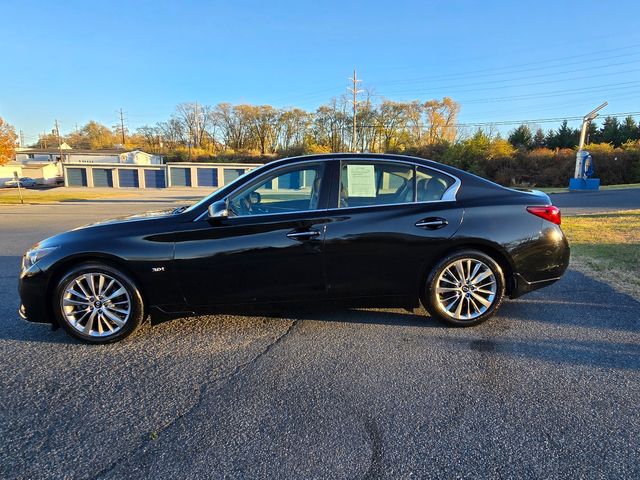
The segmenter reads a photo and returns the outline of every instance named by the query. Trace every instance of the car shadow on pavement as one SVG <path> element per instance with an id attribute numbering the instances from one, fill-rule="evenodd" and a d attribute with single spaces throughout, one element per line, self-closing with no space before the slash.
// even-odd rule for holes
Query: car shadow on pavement
<path id="1" fill-rule="evenodd" d="M 393 309 L 371 308 L 357 308 L 345 306 L 334 306 L 322 304 L 307 304 L 302 306 L 283 305 L 228 307 L 216 309 L 210 316 L 217 315 L 243 317 L 262 317 L 271 319 L 288 321 L 295 320 L 367 324 L 373 325 L 421 327 L 432 328 L 446 328 L 447 325 L 435 319 L 430 318 L 428 313 L 422 308 L 411 310 L 397 308 Z M 158 325 L 178 319 L 157 317 L 152 319 L 152 324 Z"/>
<path id="2" fill-rule="evenodd" d="M 593 340 L 577 340 L 573 338 L 545 339 L 534 340 L 509 338 L 467 338 L 439 337 L 440 341 L 445 344 L 447 349 L 458 351 L 476 351 L 486 355 L 490 355 L 496 359 L 518 358 L 530 361 L 538 361 L 554 364 L 569 364 L 609 369 L 631 370 L 636 371 L 640 370 L 640 360 L 637 343 L 612 342 Z"/>
<path id="3" fill-rule="evenodd" d="M 640 302 L 629 295 L 616 291 L 606 283 L 594 279 L 570 268 L 557 283 L 548 288 L 539 290 L 504 304 L 499 315 L 561 326 L 607 331 L 619 331 L 640 333 Z"/>

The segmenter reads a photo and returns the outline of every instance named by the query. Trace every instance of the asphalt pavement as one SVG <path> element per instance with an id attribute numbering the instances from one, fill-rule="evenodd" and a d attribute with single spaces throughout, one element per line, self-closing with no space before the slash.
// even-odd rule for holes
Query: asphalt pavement
<path id="1" fill-rule="evenodd" d="M 560 207 L 564 215 L 568 215 L 596 213 L 640 208 L 640 188 L 630 188 L 628 189 L 623 189 L 592 191 L 578 191 L 554 194 L 549 195 L 554 205 Z"/>
<path id="2" fill-rule="evenodd" d="M 640 302 L 571 269 L 556 285 L 504 304 L 497 317 L 475 328 L 453 329 L 427 317 L 423 311 L 325 308 L 319 311 L 288 310 L 250 315 L 216 315 L 183 319 L 145 327 L 138 335 L 115 345 L 87 346 L 45 326 L 23 323 L 18 316 L 17 277 L 21 252 L 45 236 L 113 215 L 159 208 L 162 204 L 90 202 L 40 206 L 0 206 L 0 478 L 511 478 L 640 478 Z"/>

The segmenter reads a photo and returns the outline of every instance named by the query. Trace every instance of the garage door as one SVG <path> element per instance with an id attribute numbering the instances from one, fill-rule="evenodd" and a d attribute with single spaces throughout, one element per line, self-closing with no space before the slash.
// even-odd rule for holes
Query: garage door
<path id="1" fill-rule="evenodd" d="M 164 170 L 147 169 L 144 172 L 145 180 L 145 184 L 146 188 L 166 188 L 165 175 Z"/>
<path id="2" fill-rule="evenodd" d="M 215 187 L 218 186 L 218 182 L 217 169 L 213 168 L 198 168 L 197 170 L 198 186 L 211 186 Z"/>
<path id="3" fill-rule="evenodd" d="M 227 185 L 240 176 L 244 174 L 245 169 L 237 169 L 225 168 L 224 171 L 224 184 Z"/>
<path id="4" fill-rule="evenodd" d="M 87 183 L 86 168 L 66 168 L 67 182 L 68 186 L 81 186 L 86 187 Z"/>
<path id="5" fill-rule="evenodd" d="M 178 186 L 187 187 L 191 186 L 190 168 L 170 168 L 171 182 L 171 186 Z"/>
<path id="6" fill-rule="evenodd" d="M 119 181 L 119 187 L 139 187 L 139 183 L 138 170 L 136 169 L 118 169 Z"/>
<path id="7" fill-rule="evenodd" d="M 99 169 L 93 168 L 93 177 L 94 187 L 113 187 L 112 169 Z"/>

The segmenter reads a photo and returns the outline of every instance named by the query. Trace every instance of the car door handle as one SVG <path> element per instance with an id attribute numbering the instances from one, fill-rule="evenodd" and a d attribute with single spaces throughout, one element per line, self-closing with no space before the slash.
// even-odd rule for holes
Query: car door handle
<path id="1" fill-rule="evenodd" d="M 309 230 L 307 231 L 295 231 L 289 232 L 286 236 L 289 238 L 297 240 L 308 240 L 319 236 L 322 234 L 316 230 Z"/>
<path id="2" fill-rule="evenodd" d="M 430 229 L 436 229 L 444 227 L 448 225 L 448 220 L 441 218 L 426 218 L 415 223 L 415 227 Z"/>

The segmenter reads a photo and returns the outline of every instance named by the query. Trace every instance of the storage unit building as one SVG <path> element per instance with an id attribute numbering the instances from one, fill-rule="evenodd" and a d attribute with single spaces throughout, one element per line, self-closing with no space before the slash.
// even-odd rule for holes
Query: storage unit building
<path id="1" fill-rule="evenodd" d="M 66 181 L 68 186 L 77 186 L 84 187 L 88 186 L 87 183 L 87 177 L 86 168 L 74 168 L 66 168 Z"/>
<path id="2" fill-rule="evenodd" d="M 140 186 L 139 181 L 139 169 L 122 168 L 118 168 L 119 186 L 122 187 L 134 187 L 136 188 Z"/>
<path id="3" fill-rule="evenodd" d="M 93 168 L 92 170 L 94 187 L 113 187 L 113 170 L 104 168 Z"/>
<path id="4" fill-rule="evenodd" d="M 197 167 L 197 181 L 199 187 L 208 187 L 206 186 L 214 187 L 218 187 L 218 172 L 217 168 L 207 168 Z"/>
<path id="5" fill-rule="evenodd" d="M 170 185 L 178 187 L 191 187 L 191 169 L 187 167 L 188 168 L 178 167 L 170 167 Z"/>
<path id="6" fill-rule="evenodd" d="M 145 169 L 144 172 L 145 184 L 146 188 L 166 188 L 165 170 L 155 169 Z"/>

